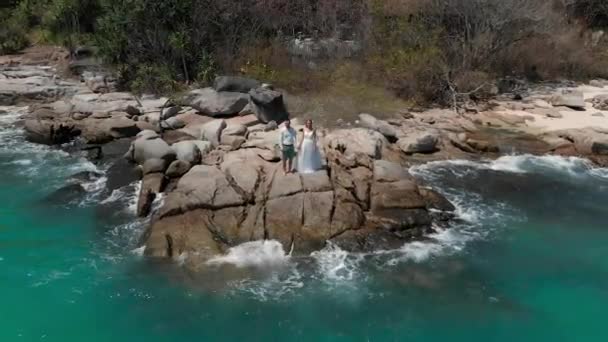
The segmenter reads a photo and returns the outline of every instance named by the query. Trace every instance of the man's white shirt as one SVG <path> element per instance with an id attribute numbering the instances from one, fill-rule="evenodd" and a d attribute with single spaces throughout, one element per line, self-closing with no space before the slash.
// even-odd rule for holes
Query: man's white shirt
<path id="1" fill-rule="evenodd" d="M 297 134 L 295 130 L 291 127 L 288 129 L 284 127 L 281 130 L 279 140 L 279 144 L 282 146 L 291 145 L 295 145 L 296 140 L 297 138 Z"/>

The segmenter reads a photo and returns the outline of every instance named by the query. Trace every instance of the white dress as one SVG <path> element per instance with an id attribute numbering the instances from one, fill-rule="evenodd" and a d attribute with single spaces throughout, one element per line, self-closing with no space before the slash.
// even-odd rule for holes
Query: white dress
<path id="1" fill-rule="evenodd" d="M 297 169 L 299 173 L 314 173 L 322 168 L 322 158 L 319 149 L 317 145 L 316 132 L 304 129 L 304 134 L 300 149 L 298 153 L 297 160 Z"/>

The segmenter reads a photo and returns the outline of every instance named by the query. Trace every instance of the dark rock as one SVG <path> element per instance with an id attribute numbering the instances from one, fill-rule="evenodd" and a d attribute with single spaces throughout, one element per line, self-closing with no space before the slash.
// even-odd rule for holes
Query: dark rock
<path id="1" fill-rule="evenodd" d="M 189 162 L 181 160 L 176 160 L 171 163 L 166 171 L 166 176 L 170 178 L 178 178 L 182 176 L 187 173 L 190 169 L 191 168 L 191 164 Z"/>
<path id="2" fill-rule="evenodd" d="M 76 183 L 67 185 L 53 192 L 47 196 L 45 198 L 43 201 L 54 205 L 63 205 L 71 203 L 82 198 L 86 193 L 86 191 L 82 185 Z"/>
<path id="3" fill-rule="evenodd" d="M 151 208 L 153 202 L 157 194 L 161 193 L 164 188 L 166 179 L 162 173 L 152 173 L 144 175 L 138 201 L 137 210 L 137 215 L 140 217 L 145 217 L 149 215 Z"/>
<path id="4" fill-rule="evenodd" d="M 257 88 L 249 92 L 250 100 L 249 105 L 260 122 L 267 123 L 274 121 L 277 123 L 281 123 L 290 117 L 285 105 L 282 94 L 280 92 L 263 88 Z"/>

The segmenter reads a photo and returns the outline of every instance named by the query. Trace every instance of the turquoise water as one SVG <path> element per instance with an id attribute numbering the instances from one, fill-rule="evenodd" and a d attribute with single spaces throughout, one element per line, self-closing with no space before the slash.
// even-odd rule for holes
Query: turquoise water
<path id="1" fill-rule="evenodd" d="M 242 250 L 234 250 L 233 261 L 259 260 L 260 266 L 241 269 L 231 266 L 213 266 L 201 276 L 190 275 L 174 264 L 152 262 L 141 257 L 136 249 L 145 222 L 136 221 L 132 212 L 136 183 L 111 193 L 104 192 L 104 177 L 85 184 L 88 191 L 74 198 L 49 201 L 48 196 L 69 182 L 69 176 L 81 171 L 105 171 L 106 165 L 95 165 L 62 152 L 24 142 L 21 131 L 15 127 L 18 113 L 0 114 L 0 291 L 0 341 L 392 341 L 608 341 L 604 315 L 608 302 L 608 170 L 592 169 L 583 160 L 552 157 L 512 156 L 485 163 L 455 161 L 430 164 L 412 169 L 413 173 L 457 202 L 462 221 L 424 241 L 407 244 L 401 250 L 370 255 L 350 255 L 332 247 L 307 258 L 294 259 L 270 253 L 264 246 L 244 254 Z"/>

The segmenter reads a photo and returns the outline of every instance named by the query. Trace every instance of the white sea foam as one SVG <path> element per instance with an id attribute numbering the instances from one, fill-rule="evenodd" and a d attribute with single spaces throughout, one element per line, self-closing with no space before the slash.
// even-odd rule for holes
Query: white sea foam
<path id="1" fill-rule="evenodd" d="M 536 156 L 527 154 L 522 155 L 515 155 L 503 156 L 495 160 L 472 161 L 468 160 L 451 160 L 431 162 L 426 164 L 413 166 L 410 170 L 413 174 L 423 174 L 437 168 L 455 168 L 450 170 L 454 175 L 462 177 L 469 173 L 458 168 L 463 166 L 471 169 L 484 170 L 482 169 L 514 173 L 532 173 L 555 172 L 565 173 L 571 176 L 592 175 L 604 178 L 608 176 L 608 169 L 600 168 L 595 168 L 589 160 L 576 157 L 567 157 L 551 155 Z"/>
<path id="2" fill-rule="evenodd" d="M 247 242 L 229 249 L 225 255 L 216 257 L 209 260 L 207 264 L 211 265 L 226 264 L 232 264 L 238 267 L 273 266 L 279 266 L 284 265 L 291 259 L 285 252 L 281 243 L 274 240 L 265 240 L 263 241 L 259 241 Z"/>
<path id="3" fill-rule="evenodd" d="M 137 256 L 141 256 L 140 257 L 144 255 L 146 247 L 144 244 L 143 246 L 136 248 L 132 250 L 131 249 L 131 253 Z"/>
<path id="4" fill-rule="evenodd" d="M 9 164 L 25 166 L 30 165 L 34 162 L 30 159 L 19 159 L 21 160 L 16 160 L 9 163 Z"/>
<path id="5" fill-rule="evenodd" d="M 129 212 L 134 214 L 137 212 L 138 194 L 140 193 L 142 185 L 142 181 L 136 181 L 134 185 L 133 190 L 134 191 L 127 195 L 128 200 L 128 204 L 127 208 Z"/>
<path id="6" fill-rule="evenodd" d="M 363 254 L 348 253 L 332 243 L 328 243 L 328 245 L 322 250 L 311 253 L 311 257 L 316 261 L 318 268 L 320 274 L 324 280 L 332 282 L 339 282 L 350 281 L 356 278 L 359 273 L 359 263 L 363 260 L 364 256 Z"/>

